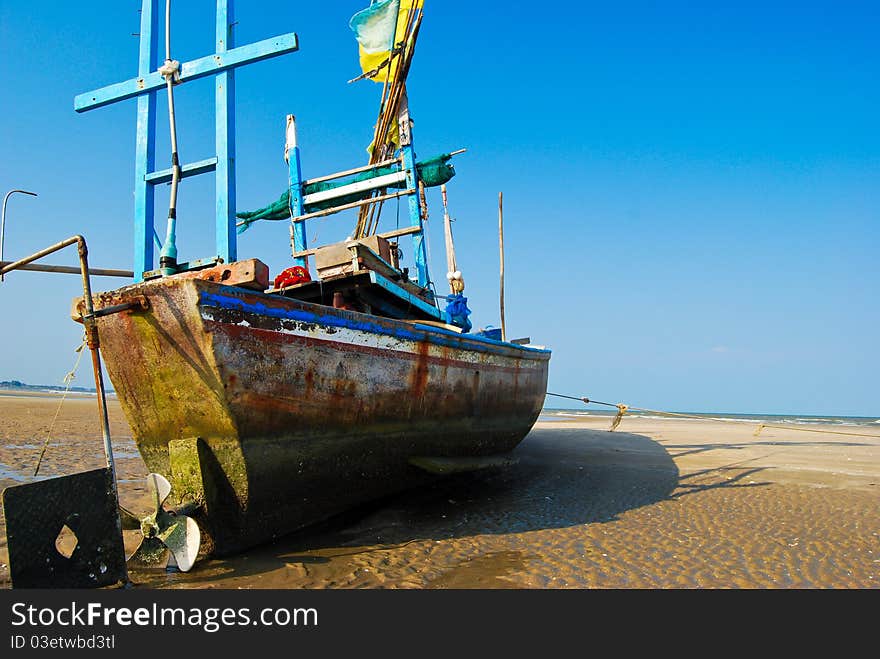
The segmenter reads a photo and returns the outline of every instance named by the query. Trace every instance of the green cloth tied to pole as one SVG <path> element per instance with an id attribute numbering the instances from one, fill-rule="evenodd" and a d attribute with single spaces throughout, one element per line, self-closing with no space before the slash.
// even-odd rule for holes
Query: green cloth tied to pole
<path id="1" fill-rule="evenodd" d="M 450 161 L 452 154 L 443 154 L 416 164 L 418 178 L 427 187 L 434 187 L 447 183 L 455 174 L 454 167 Z M 252 211 L 237 212 L 235 216 L 245 222 L 237 229 L 240 235 L 256 220 L 282 220 L 290 218 L 290 192 L 288 188 L 277 200 L 262 208 Z M 303 189 L 304 196 L 400 171 L 399 167 L 392 165 L 360 173 L 349 179 L 324 181 L 305 185 Z M 366 199 L 373 193 L 372 189 L 304 206 L 306 212 L 314 212 Z M 399 189 L 405 187 L 405 181 L 388 186 Z"/>

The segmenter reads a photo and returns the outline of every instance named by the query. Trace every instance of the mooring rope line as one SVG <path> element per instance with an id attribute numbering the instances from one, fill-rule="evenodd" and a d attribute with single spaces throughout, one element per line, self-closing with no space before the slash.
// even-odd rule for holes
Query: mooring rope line
<path id="1" fill-rule="evenodd" d="M 84 333 L 82 342 L 75 350 L 78 354 L 73 369 L 64 376 L 63 380 L 66 386 L 47 434 L 37 460 L 33 474 L 34 478 L 37 476 L 43 458 L 48 446 L 54 427 L 79 366 L 82 357 L 85 351 L 84 349 L 87 345 L 87 340 Z"/>
<path id="2" fill-rule="evenodd" d="M 761 423 L 753 435 L 758 436 L 762 429 L 766 427 L 807 432 L 830 434 L 850 435 L 851 436 L 868 437 L 880 439 L 880 435 L 860 433 L 856 433 L 837 431 L 823 430 L 793 427 L 774 424 L 767 424 Z"/>
<path id="3" fill-rule="evenodd" d="M 706 420 L 707 416 L 700 416 L 691 414 L 677 413 L 634 407 L 621 403 L 614 404 L 595 400 L 585 397 L 579 397 L 554 393 L 546 391 L 546 395 L 580 401 L 586 404 L 590 403 L 617 408 L 618 412 L 609 431 L 615 430 L 619 425 L 624 415 L 629 411 L 637 411 L 667 416 L 702 420 Z M 756 438 L 765 427 L 797 431 L 865 437 L 880 439 L 880 435 L 839 431 L 812 429 L 765 423 L 759 423 L 754 435 Z M 713 417 L 714 420 L 738 423 L 743 423 L 742 421 Z"/>

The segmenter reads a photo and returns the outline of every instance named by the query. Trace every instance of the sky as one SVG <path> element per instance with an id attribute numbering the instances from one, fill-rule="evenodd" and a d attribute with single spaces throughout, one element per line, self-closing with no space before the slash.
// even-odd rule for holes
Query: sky
<path id="1" fill-rule="evenodd" d="M 507 333 L 552 349 L 548 391 L 668 411 L 878 416 L 878 247 L 880 235 L 880 5 L 875 2 L 624 2 L 486 3 L 428 0 L 408 86 L 418 158 L 464 148 L 448 191 L 458 258 L 475 327 L 499 326 L 498 192 L 504 192 L 505 308 Z M 5 259 L 19 258 L 80 232 L 87 239 L 92 267 L 131 269 L 136 100 L 77 115 L 73 96 L 136 76 L 140 0 L 81 2 L 0 2 L 0 163 L 0 195 L 17 188 L 38 192 L 37 198 L 14 193 L 7 201 Z M 300 51 L 236 71 L 237 209 L 250 211 L 278 198 L 288 182 L 283 153 L 285 115 L 296 114 L 306 178 L 364 165 L 382 88 L 371 81 L 348 84 L 360 72 L 349 20 L 368 0 L 309 2 L 251 0 L 236 3 L 236 42 L 240 45 L 288 32 L 299 36 Z M 58 385 L 74 364 L 82 329 L 69 318 L 70 303 L 82 290 L 77 276 L 15 271 L 0 286 L 0 379 Z M 181 160 L 189 163 L 213 156 L 213 81 L 204 78 L 175 88 Z M 213 254 L 213 177 L 183 180 L 179 191 L 178 249 L 182 261 Z M 214 52 L 214 0 L 175 0 L 172 4 L 172 57 L 184 62 Z M 239 237 L 239 257 L 266 261 L 272 277 L 291 264 L 287 224 L 263 221 Z M 439 190 L 428 190 L 430 270 L 441 291 L 446 269 Z M 310 223 L 308 241 L 331 242 L 349 235 L 356 218 L 348 212 Z M 158 95 L 157 164 L 170 167 L 165 92 Z M 164 234 L 168 187 L 157 188 L 156 229 Z M 111 290 L 127 280 L 94 277 L 95 290 Z M 90 369 L 84 362 L 73 384 L 93 387 Z M 395 228 L 397 206 L 388 204 L 381 230 Z M 75 249 L 43 261 L 76 265 Z M 549 398 L 548 407 L 573 407 L 580 403 Z"/>

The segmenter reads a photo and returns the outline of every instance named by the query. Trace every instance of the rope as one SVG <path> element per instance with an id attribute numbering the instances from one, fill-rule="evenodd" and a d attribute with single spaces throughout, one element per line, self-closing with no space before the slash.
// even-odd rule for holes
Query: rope
<path id="1" fill-rule="evenodd" d="M 546 395 L 580 401 L 586 404 L 592 403 L 617 408 L 618 412 L 609 431 L 615 430 L 619 425 L 624 415 L 629 411 L 635 411 L 680 418 L 687 418 L 699 420 L 707 420 L 707 416 L 701 416 L 690 414 L 676 413 L 629 406 L 621 403 L 615 404 L 600 401 L 592 400 L 587 397 L 578 397 L 547 392 Z M 880 439 L 880 435 L 815 429 L 801 428 L 769 423 L 760 423 L 754 434 L 756 438 L 765 427 L 775 428 L 787 430 L 853 436 L 868 437 Z M 743 423 L 732 419 L 717 418 L 713 420 L 737 423 Z"/>
<path id="2" fill-rule="evenodd" d="M 609 430 L 613 432 L 619 425 L 627 411 L 628 407 L 622 404 L 617 405 L 618 411 L 616 416 Z"/>
<path id="3" fill-rule="evenodd" d="M 78 354 L 73 369 L 64 376 L 63 380 L 66 386 L 59 404 L 38 457 L 37 462 L 34 469 L 33 476 L 37 476 L 43 458 L 51 437 L 54 427 L 75 375 L 86 347 L 87 343 L 85 335 L 84 336 L 82 342 L 75 350 Z"/>
<path id="4" fill-rule="evenodd" d="M 617 404 L 613 404 L 600 401 L 592 400 L 586 397 L 577 397 L 566 395 L 547 392 L 546 395 L 553 396 L 575 400 L 581 401 L 587 404 L 591 403 L 613 407 L 617 407 Z"/>
<path id="5" fill-rule="evenodd" d="M 629 409 L 638 410 L 640 408 L 630 408 L 629 406 L 622 403 L 614 404 L 592 400 L 586 397 L 577 397 L 547 392 L 547 395 L 581 401 L 586 404 L 592 403 L 612 407 L 616 407 L 618 411 L 616 416 L 612 423 L 609 431 L 614 431 L 619 425 L 623 417 Z"/>
<path id="6" fill-rule="evenodd" d="M 774 424 L 767 424 L 761 423 L 755 431 L 754 435 L 756 438 L 765 427 L 776 428 L 788 430 L 793 430 L 807 432 L 811 432 L 827 434 L 835 434 L 865 437 L 880 438 L 880 435 L 867 434 L 863 433 L 856 433 L 836 431 L 830 431 L 814 429 L 792 427 Z"/>
<path id="7" fill-rule="evenodd" d="M 166 57 L 164 63 L 157 71 L 165 78 L 166 84 L 171 148 L 172 174 L 169 203 L 166 237 L 160 256 L 160 266 L 167 267 L 176 266 L 177 253 L 176 244 L 176 212 L 179 183 L 181 179 L 181 169 L 179 163 L 179 158 L 173 88 L 180 72 L 180 63 L 171 57 L 171 0 L 166 0 L 165 19 L 165 47 Z"/>

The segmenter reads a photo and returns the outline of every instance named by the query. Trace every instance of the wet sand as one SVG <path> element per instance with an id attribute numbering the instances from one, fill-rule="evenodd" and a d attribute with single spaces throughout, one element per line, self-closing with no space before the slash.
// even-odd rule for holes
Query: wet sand
<path id="1" fill-rule="evenodd" d="M 460 475 L 365 506 L 333 520 L 234 557 L 201 561 L 188 573 L 133 569 L 129 576 L 139 588 L 632 588 L 842 588 L 880 588 L 880 438 L 766 428 L 754 438 L 755 424 L 626 418 L 616 432 L 608 432 L 608 417 L 570 421 L 540 421 L 516 451 L 517 465 L 500 471 Z M 57 398 L 0 395 L 0 488 L 28 481 L 59 404 Z M 102 466 L 103 458 L 95 399 L 79 397 L 64 402 L 41 467 L 41 475 L 60 475 Z M 116 400 L 109 408 L 122 505 L 146 514 L 145 471 Z M 0 587 L 10 587 L 4 525 L 0 539 Z M 859 433 L 865 429 L 828 426 L 828 430 Z M 126 531 L 126 546 L 132 550 L 138 538 Z"/>

